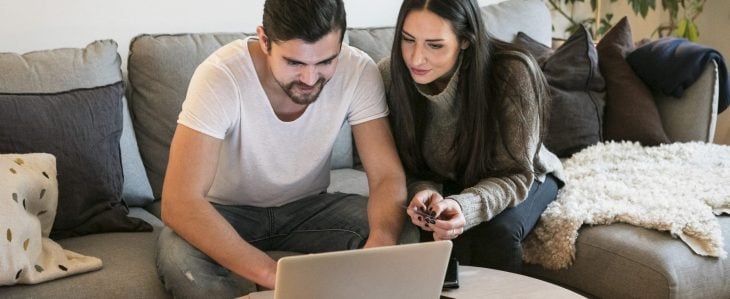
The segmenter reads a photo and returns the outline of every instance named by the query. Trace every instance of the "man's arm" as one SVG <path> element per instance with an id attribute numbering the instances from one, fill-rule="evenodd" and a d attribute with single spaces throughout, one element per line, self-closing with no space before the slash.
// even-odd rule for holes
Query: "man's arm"
<path id="1" fill-rule="evenodd" d="M 183 125 L 178 125 L 171 146 L 169 160 L 162 192 L 162 220 L 181 237 L 220 264 L 241 276 L 268 288 L 274 288 L 276 266 L 276 262 L 263 252 L 254 247 L 241 238 L 235 230 L 215 209 L 205 197 L 212 183 L 216 170 L 222 141 L 198 132 Z"/>
<path id="2" fill-rule="evenodd" d="M 368 180 L 370 195 L 368 203 L 368 217 L 370 233 L 365 247 L 371 247 L 397 244 L 405 219 L 406 188 L 405 175 L 397 153 L 387 118 L 380 118 L 353 126 L 352 129 L 358 152 L 366 172 Z"/>

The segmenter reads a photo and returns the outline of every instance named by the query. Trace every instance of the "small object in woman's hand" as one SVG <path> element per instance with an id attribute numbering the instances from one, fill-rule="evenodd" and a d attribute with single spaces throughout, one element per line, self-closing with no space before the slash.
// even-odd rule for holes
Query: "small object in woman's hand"
<path id="1" fill-rule="evenodd" d="M 435 219 L 436 221 L 435 214 L 436 213 L 432 213 L 430 214 L 417 208 L 415 208 L 413 209 L 416 214 L 423 217 L 423 221 L 427 222 L 428 223 L 435 224 Z M 408 206 L 404 206 L 404 208 L 408 209 Z"/>

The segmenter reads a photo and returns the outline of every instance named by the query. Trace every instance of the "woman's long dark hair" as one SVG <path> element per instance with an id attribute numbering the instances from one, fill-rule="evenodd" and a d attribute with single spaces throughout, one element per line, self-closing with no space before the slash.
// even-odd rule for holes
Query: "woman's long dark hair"
<path id="1" fill-rule="evenodd" d="M 523 121 L 517 135 L 506 136 L 501 130 L 500 124 L 505 118 L 505 112 L 501 111 L 500 96 L 520 97 L 516 86 L 506 86 L 508 71 L 501 67 L 495 54 L 511 50 L 525 52 L 515 46 L 492 38 L 487 34 L 476 0 L 404 0 L 398 16 L 391 56 L 391 85 L 389 91 L 390 118 L 400 157 L 407 171 L 411 174 L 419 177 L 440 180 L 446 179 L 432 172 L 425 163 L 422 151 L 426 116 L 428 115 L 427 100 L 419 93 L 404 61 L 401 49 L 403 24 L 407 15 L 412 11 L 425 9 L 450 22 L 453 30 L 460 41 L 468 41 L 469 46 L 461 52 L 462 62 L 457 90 L 457 100 L 461 106 L 457 122 L 457 132 L 451 150 L 456 158 L 457 183 L 464 187 L 472 186 L 485 177 L 506 175 L 518 171 L 533 171 L 530 166 L 517 162 L 519 153 L 512 153 L 509 148 L 505 148 L 515 162 L 508 169 L 495 167 L 495 154 L 497 143 L 495 138 L 503 138 L 501 144 L 508 144 L 504 138 L 518 138 L 527 142 L 532 132 L 522 114 Z M 549 97 L 545 89 L 546 81 L 538 69 L 533 85 L 539 99 L 521 99 L 519 105 L 524 107 L 525 103 L 539 106 L 541 132 L 539 137 L 542 142 L 547 121 L 544 111 Z M 498 85 L 506 88 L 515 90 L 497 90 Z M 531 159 L 539 153 L 535 152 L 532 157 L 519 157 Z"/>

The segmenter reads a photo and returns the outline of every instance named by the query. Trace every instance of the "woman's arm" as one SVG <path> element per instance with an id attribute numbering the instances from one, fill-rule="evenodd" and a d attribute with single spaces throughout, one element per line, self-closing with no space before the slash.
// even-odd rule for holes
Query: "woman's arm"
<path id="1" fill-rule="evenodd" d="M 502 98 L 502 112 L 499 119 L 501 136 L 489 136 L 489 138 L 497 138 L 497 146 L 495 150 L 495 161 L 497 168 L 506 171 L 502 176 L 484 178 L 475 185 L 464 190 L 459 194 L 446 197 L 457 202 L 460 206 L 466 220 L 464 229 L 468 229 L 482 222 L 487 221 L 506 209 L 517 205 L 525 200 L 535 177 L 533 162 L 541 146 L 540 133 L 541 126 L 540 105 L 536 88 L 535 63 L 524 54 L 520 55 L 501 54 L 500 63 L 496 71 L 505 72 L 506 78 L 497 87 Z"/>

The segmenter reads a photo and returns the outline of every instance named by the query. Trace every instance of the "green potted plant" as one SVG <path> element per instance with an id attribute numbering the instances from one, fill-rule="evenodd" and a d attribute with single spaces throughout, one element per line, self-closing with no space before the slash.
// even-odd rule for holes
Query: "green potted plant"
<path id="1" fill-rule="evenodd" d="M 654 31 L 659 37 L 672 35 L 686 38 L 692 42 L 696 42 L 699 36 L 699 32 L 695 20 L 702 12 L 706 0 L 662 0 L 662 5 L 665 11 L 668 11 L 670 16 L 669 24 L 665 25 L 661 25 Z"/>
<path id="2" fill-rule="evenodd" d="M 702 13 L 706 0 L 661 0 L 662 9 L 668 13 L 669 17 L 668 23 L 658 25 L 656 29 L 652 35 L 656 35 L 660 37 L 668 36 L 672 36 L 684 37 L 691 41 L 696 42 L 699 36 L 699 31 L 695 22 L 696 18 Z M 586 0 L 547 0 L 549 7 L 568 20 L 570 24 L 565 30 L 572 33 L 582 25 L 587 27 L 595 37 L 601 36 L 611 28 L 612 24 L 613 14 L 609 13 L 605 14 L 601 14 L 601 0 L 589 0 L 592 13 L 592 17 L 580 17 L 581 13 L 574 10 L 575 4 L 580 2 L 585 4 Z M 609 0 L 610 4 L 621 1 L 625 1 L 631 8 L 635 14 L 645 18 L 649 12 L 656 10 L 656 0 Z"/>

